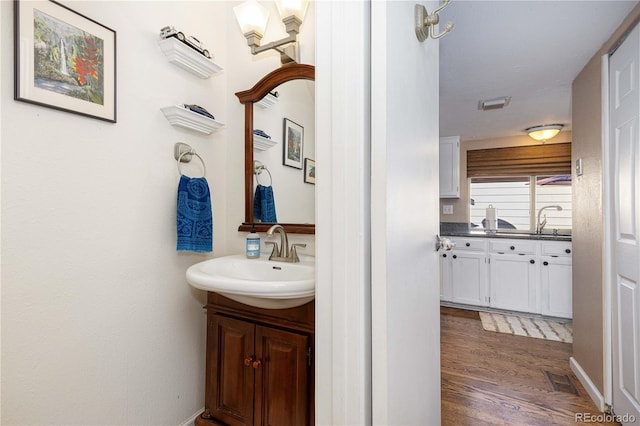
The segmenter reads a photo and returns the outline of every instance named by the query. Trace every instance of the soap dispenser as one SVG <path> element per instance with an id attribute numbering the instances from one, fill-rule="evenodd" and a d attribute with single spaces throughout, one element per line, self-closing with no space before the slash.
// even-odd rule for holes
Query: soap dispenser
<path id="1" fill-rule="evenodd" d="M 255 227 L 253 223 L 250 232 L 246 238 L 246 257 L 252 259 L 260 257 L 260 237 L 258 233 L 256 233 Z"/>

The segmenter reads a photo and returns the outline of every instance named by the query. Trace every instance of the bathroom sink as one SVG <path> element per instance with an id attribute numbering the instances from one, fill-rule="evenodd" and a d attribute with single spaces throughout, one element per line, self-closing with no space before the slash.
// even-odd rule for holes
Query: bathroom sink
<path id="1" fill-rule="evenodd" d="M 300 256 L 301 261 L 297 263 L 290 263 L 269 261 L 267 255 L 256 259 L 249 259 L 244 255 L 232 255 L 212 259 L 198 263 L 188 268 L 186 274 L 187 282 L 195 288 L 218 293 L 231 299 L 250 306 L 269 309 L 282 309 L 300 306 L 314 299 L 315 295 L 315 262 L 312 256 Z"/>

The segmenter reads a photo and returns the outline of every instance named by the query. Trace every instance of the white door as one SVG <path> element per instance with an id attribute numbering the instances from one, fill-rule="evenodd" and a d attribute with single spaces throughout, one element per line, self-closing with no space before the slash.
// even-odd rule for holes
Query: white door
<path id="1" fill-rule="evenodd" d="M 640 164 L 639 160 L 640 138 L 640 91 L 639 61 L 640 57 L 640 32 L 637 26 L 610 59 L 610 84 L 609 89 L 610 121 L 609 150 L 611 185 L 609 189 L 611 226 L 611 287 L 612 323 L 613 410 L 618 416 L 631 415 L 640 421 L 640 287 L 640 238 L 639 234 L 640 218 Z M 621 417 L 622 424 L 631 424 L 630 418 Z"/>
<path id="2" fill-rule="evenodd" d="M 413 29 L 415 2 L 403 1 L 371 1 L 371 177 L 372 349 L 372 387 L 373 425 L 435 425 L 440 423 L 440 362 L 439 261 L 433 238 L 439 231 L 439 164 L 438 41 L 430 39 L 420 43 Z M 429 1 L 425 3 L 430 11 L 438 3 Z M 348 114 L 341 119 L 349 120 Z"/>

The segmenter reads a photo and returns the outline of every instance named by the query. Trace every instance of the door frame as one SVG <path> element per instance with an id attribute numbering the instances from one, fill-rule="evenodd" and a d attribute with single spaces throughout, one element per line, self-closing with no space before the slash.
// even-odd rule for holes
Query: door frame
<path id="1" fill-rule="evenodd" d="M 610 188 L 611 188 L 610 147 L 609 132 L 610 128 L 609 99 L 609 56 L 614 52 L 608 52 L 601 57 L 601 64 L 602 120 L 602 162 L 603 166 L 602 175 L 602 198 L 603 207 L 604 253 L 604 307 L 603 311 L 604 341 L 604 367 L 603 376 L 604 394 L 598 398 L 600 412 L 604 410 L 612 405 L 613 384 L 612 347 L 612 285 L 611 281 L 612 263 L 612 255 L 611 208 L 612 210 Z"/>

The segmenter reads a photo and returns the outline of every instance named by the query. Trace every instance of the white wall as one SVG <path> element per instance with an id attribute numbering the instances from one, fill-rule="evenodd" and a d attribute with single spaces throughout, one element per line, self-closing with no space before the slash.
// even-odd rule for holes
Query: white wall
<path id="1" fill-rule="evenodd" d="M 118 88 L 118 123 L 112 124 L 13 100 L 13 48 L 12 1 L 1 0 L 1 54 L 0 99 L 2 163 L 2 298 L 1 309 L 2 353 L 1 424 L 129 424 L 146 425 L 181 424 L 203 407 L 205 322 L 203 313 L 204 293 L 190 288 L 183 279 L 187 267 L 212 255 L 180 254 L 175 251 L 175 204 L 178 174 L 172 152 L 175 141 L 188 142 L 205 159 L 213 200 L 215 257 L 242 249 L 243 236 L 236 231 L 243 218 L 243 111 L 233 93 L 251 87 L 259 77 L 279 66 L 278 57 L 251 57 L 235 22 L 229 2 L 65 1 L 71 8 L 117 31 Z M 167 62 L 157 44 L 159 28 L 171 24 L 201 39 L 225 71 L 204 81 Z M 209 136 L 170 126 L 158 108 L 181 102 L 199 103 L 227 126 Z M 307 53 L 313 57 L 313 43 L 307 40 Z M 313 25 L 303 24 L 303 32 L 314 31 Z"/>

